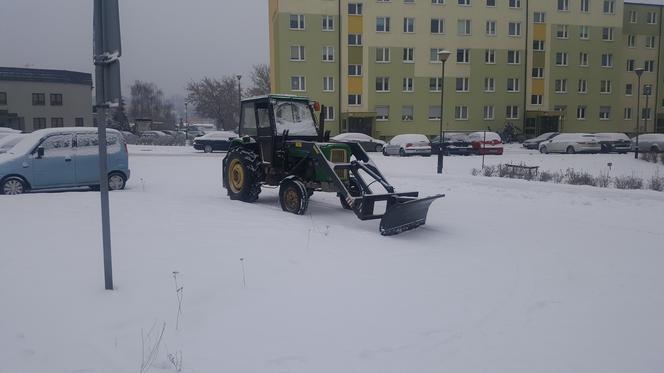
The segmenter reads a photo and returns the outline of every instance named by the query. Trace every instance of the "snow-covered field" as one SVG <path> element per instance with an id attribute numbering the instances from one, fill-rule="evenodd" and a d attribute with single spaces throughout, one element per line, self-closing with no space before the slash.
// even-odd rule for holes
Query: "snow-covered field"
<path id="1" fill-rule="evenodd" d="M 470 176 L 470 169 L 481 167 L 481 157 L 445 157 L 445 175 L 435 175 L 436 158 L 373 157 L 398 190 L 448 195 L 432 205 L 426 226 L 391 238 L 378 235 L 378 221 L 363 222 L 341 208 L 334 194 L 315 193 L 306 216 L 287 215 L 279 208 L 276 189 L 265 189 L 255 205 L 228 200 L 220 185 L 221 154 L 200 154 L 186 148 L 131 147 L 132 176 L 127 190 L 111 194 L 115 291 L 103 291 L 98 192 L 35 193 L 16 197 L 0 196 L 0 372 L 141 372 L 141 365 L 155 349 L 151 372 L 176 371 L 167 356 L 181 353 L 183 372 L 437 372 L 664 372 L 664 192 L 629 191 Z M 555 172 L 570 167 L 598 174 L 613 164 L 611 175 L 664 175 L 664 167 L 634 160 L 632 155 L 544 155 L 512 147 L 502 157 L 486 156 L 487 164 L 522 162 Z M 173 270 L 184 297 L 177 331 L 178 305 Z M 166 329 L 156 351 L 154 346 L 164 324 Z"/>

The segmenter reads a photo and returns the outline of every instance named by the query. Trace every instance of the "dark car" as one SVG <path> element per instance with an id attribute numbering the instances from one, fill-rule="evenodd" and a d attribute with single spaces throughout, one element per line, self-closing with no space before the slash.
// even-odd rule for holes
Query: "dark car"
<path id="1" fill-rule="evenodd" d="M 231 139 L 238 137 L 236 133 L 227 131 L 217 131 L 215 132 L 211 132 L 205 135 L 195 138 L 193 145 L 194 149 L 198 150 L 202 150 L 206 153 L 210 153 L 214 151 L 227 151 L 229 148 Z"/>
<path id="2" fill-rule="evenodd" d="M 601 146 L 601 153 L 615 153 L 624 154 L 632 150 L 632 141 L 626 134 L 622 133 L 597 133 L 595 135 L 597 139 Z"/>
<path id="3" fill-rule="evenodd" d="M 543 142 L 551 139 L 559 134 L 558 132 L 548 132 L 543 134 L 542 134 L 534 138 L 526 140 L 522 144 L 524 148 L 529 149 L 539 149 L 539 145 Z"/>
<path id="4" fill-rule="evenodd" d="M 370 152 L 382 152 L 383 148 L 386 144 L 384 141 L 373 138 L 370 136 L 363 133 L 344 133 L 333 137 L 329 140 L 332 142 L 347 142 L 358 143 L 365 151 Z"/>
<path id="5" fill-rule="evenodd" d="M 431 140 L 432 154 L 438 154 L 440 148 L 442 145 L 443 154 L 447 156 L 452 155 L 471 155 L 473 150 L 471 142 L 468 139 L 467 135 L 463 133 L 443 133 L 443 141 L 441 145 L 440 136 L 436 136 Z"/>

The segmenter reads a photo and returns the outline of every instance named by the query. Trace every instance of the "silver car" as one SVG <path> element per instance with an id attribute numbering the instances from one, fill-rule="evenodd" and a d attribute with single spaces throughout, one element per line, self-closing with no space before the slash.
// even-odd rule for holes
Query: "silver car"
<path id="1" fill-rule="evenodd" d="M 647 151 L 656 152 L 660 152 L 664 151 L 664 134 L 656 133 L 650 133 L 646 134 L 642 134 L 638 136 L 638 147 L 640 152 L 649 152 Z M 637 141 L 637 137 L 634 137 L 632 141 L 633 146 L 635 149 Z"/>
<path id="2" fill-rule="evenodd" d="M 391 139 L 383 148 L 383 155 L 388 156 L 392 155 L 407 156 L 412 155 L 431 156 L 431 144 L 429 140 L 425 135 L 417 134 L 401 134 L 403 135 L 398 135 Z"/>
<path id="3" fill-rule="evenodd" d="M 601 146 L 595 135 L 583 133 L 563 133 L 541 143 L 539 147 L 540 152 L 544 154 L 553 153 L 566 153 L 570 154 L 581 153 L 599 153 L 601 150 Z"/>

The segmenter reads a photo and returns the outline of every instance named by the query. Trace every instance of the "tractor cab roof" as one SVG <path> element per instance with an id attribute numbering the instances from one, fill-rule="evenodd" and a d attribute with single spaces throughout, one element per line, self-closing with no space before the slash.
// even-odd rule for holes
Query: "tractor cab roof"
<path id="1" fill-rule="evenodd" d="M 284 94 L 270 94 L 268 95 L 264 95 L 247 98 L 242 100 L 242 102 L 265 101 L 272 99 L 278 100 L 301 101 L 308 102 L 312 101 L 308 97 L 292 95 Z"/>

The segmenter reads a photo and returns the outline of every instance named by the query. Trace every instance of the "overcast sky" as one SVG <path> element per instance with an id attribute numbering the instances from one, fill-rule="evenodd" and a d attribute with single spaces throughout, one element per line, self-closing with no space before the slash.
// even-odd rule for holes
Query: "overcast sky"
<path id="1" fill-rule="evenodd" d="M 238 73 L 246 76 L 254 64 L 269 63 L 267 0 L 120 0 L 123 53 L 121 60 L 124 95 L 128 95 L 128 86 L 136 79 L 154 82 L 168 95 L 185 93 L 185 84 L 190 80 L 206 76 L 215 77 Z M 92 0 L 1 0 L 0 13 L 0 66 L 62 69 L 92 72 Z M 245 77 L 243 83 L 249 80 Z"/>

